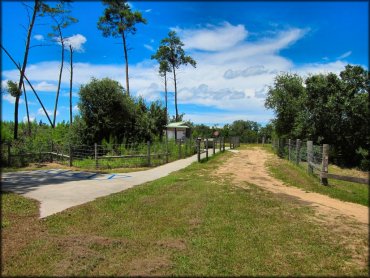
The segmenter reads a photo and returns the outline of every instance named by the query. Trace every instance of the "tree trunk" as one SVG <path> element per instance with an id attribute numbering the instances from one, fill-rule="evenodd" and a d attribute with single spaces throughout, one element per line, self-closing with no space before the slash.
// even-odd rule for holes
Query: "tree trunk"
<path id="1" fill-rule="evenodd" d="M 58 85 L 56 94 L 56 98 L 54 112 L 53 122 L 53 126 L 51 127 L 55 128 L 56 118 L 57 109 L 59 96 L 60 91 L 60 87 L 61 83 L 63 69 L 64 63 L 64 45 L 63 38 L 60 27 L 58 24 L 58 28 L 61 45 L 62 49 L 61 56 L 61 65 L 59 74 Z"/>
<path id="2" fill-rule="evenodd" d="M 165 105 L 166 121 L 166 125 L 168 124 L 168 111 L 167 113 L 168 107 L 167 90 L 167 79 L 166 72 L 164 73 L 165 85 Z M 166 156 L 167 158 L 168 146 L 168 133 L 167 126 L 166 128 Z M 166 162 L 168 162 L 167 160 Z"/>
<path id="3" fill-rule="evenodd" d="M 129 84 L 128 66 L 128 61 L 127 48 L 125 35 L 126 34 L 122 33 L 122 37 L 124 49 L 125 64 L 126 72 L 126 87 L 128 97 L 130 95 Z"/>
<path id="4" fill-rule="evenodd" d="M 165 71 L 164 75 L 165 83 L 165 104 L 166 120 L 166 124 L 168 124 L 168 99 L 167 84 L 167 76 Z"/>
<path id="5" fill-rule="evenodd" d="M 27 115 L 28 129 L 28 135 L 31 135 L 31 127 L 29 115 L 28 103 L 27 98 L 25 86 L 23 83 L 23 90 L 25 99 L 26 111 Z"/>
<path id="6" fill-rule="evenodd" d="M 70 51 L 70 101 L 69 99 L 70 103 L 70 128 L 72 125 L 72 89 L 73 73 L 73 52 L 72 47 L 73 46 L 69 45 Z"/>
<path id="7" fill-rule="evenodd" d="M 20 77 L 18 85 L 18 91 L 20 94 L 23 85 L 23 81 L 25 73 L 26 65 L 27 65 L 28 57 L 30 42 L 32 31 L 36 17 L 37 12 L 39 8 L 39 1 L 35 0 L 35 2 L 31 21 L 29 26 L 27 35 L 25 51 L 24 58 L 22 66 L 20 73 Z M 19 99 L 19 95 L 16 99 L 15 110 L 16 108 L 15 115 L 14 138 L 15 139 L 19 138 L 18 137 L 18 109 Z"/>
<path id="8" fill-rule="evenodd" d="M 27 82 L 28 84 L 31 88 L 33 92 L 41 106 L 44 112 L 47 117 L 50 124 L 52 127 L 52 122 L 42 102 L 34 88 L 31 83 L 28 79 L 26 75 L 24 73 L 24 78 Z M 21 68 L 20 67 L 16 62 L 14 59 L 6 49 L 3 45 L 0 44 L 0 48 L 2 48 L 7 55 L 20 72 L 21 72 Z"/>
<path id="9" fill-rule="evenodd" d="M 14 140 L 17 140 L 18 138 L 18 111 L 20 95 L 19 93 L 16 97 L 15 101 L 15 105 L 14 118 L 15 119 L 14 122 Z"/>
<path id="10" fill-rule="evenodd" d="M 175 104 L 176 116 L 175 120 L 176 118 L 176 122 L 177 122 L 179 117 L 178 118 L 178 113 L 177 98 L 177 88 L 176 75 L 175 68 L 173 65 L 173 75 L 174 79 L 175 95 Z"/>

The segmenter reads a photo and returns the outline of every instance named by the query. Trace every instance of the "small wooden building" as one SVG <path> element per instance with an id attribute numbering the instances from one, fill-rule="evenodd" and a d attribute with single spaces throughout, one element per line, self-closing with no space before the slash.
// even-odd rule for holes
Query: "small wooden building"
<path id="1" fill-rule="evenodd" d="M 166 126 L 168 139 L 176 139 L 174 140 L 181 139 L 190 138 L 191 132 L 191 130 L 189 126 L 184 122 L 173 122 L 175 123 L 171 123 Z"/>

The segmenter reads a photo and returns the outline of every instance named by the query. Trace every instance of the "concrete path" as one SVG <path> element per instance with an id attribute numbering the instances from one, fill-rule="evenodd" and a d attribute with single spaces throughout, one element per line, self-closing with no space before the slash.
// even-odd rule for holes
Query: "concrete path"
<path id="1" fill-rule="evenodd" d="M 150 169 L 150 170 L 120 174 L 99 174 L 91 172 L 80 172 L 58 169 L 31 171 L 4 173 L 2 176 L 2 191 L 9 191 L 21 194 L 27 197 L 35 199 L 40 202 L 40 217 L 43 218 L 71 207 L 86 203 L 100 197 L 109 195 L 113 193 L 119 192 L 143 183 L 155 180 L 168 175 L 173 172 L 185 168 L 197 160 L 197 154 L 188 158 L 182 159 Z M 209 156 L 212 156 L 212 149 L 209 149 Z M 205 158 L 205 152 L 200 157 Z"/>

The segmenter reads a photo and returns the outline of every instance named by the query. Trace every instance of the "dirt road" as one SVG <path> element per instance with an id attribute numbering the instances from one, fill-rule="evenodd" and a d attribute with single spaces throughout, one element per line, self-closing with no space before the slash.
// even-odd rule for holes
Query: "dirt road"
<path id="1" fill-rule="evenodd" d="M 246 150 L 241 150 L 233 155 L 229 160 L 225 162 L 223 166 L 218 169 L 218 174 L 232 174 L 234 181 L 239 182 L 248 182 L 256 185 L 274 193 L 283 194 L 288 198 L 314 207 L 319 214 L 332 218 L 343 216 L 349 217 L 356 220 L 361 223 L 369 225 L 369 220 L 368 207 L 353 203 L 341 201 L 318 193 L 310 192 L 297 188 L 287 186 L 281 181 L 276 179 L 269 174 L 265 165 L 267 160 L 272 158 L 273 155 L 260 148 L 254 148 Z M 241 187 L 244 183 L 239 183 Z"/>

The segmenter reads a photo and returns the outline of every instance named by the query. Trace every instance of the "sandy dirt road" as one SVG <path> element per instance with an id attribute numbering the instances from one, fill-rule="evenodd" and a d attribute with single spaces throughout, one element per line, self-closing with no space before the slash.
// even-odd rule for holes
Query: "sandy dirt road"
<path id="1" fill-rule="evenodd" d="M 226 160 L 218 169 L 215 175 L 219 177 L 224 175 L 231 178 L 235 186 L 246 188 L 253 184 L 263 189 L 273 193 L 277 197 L 285 201 L 293 202 L 300 206 L 308 206 L 314 209 L 314 217 L 312 217 L 312 221 L 324 226 L 335 236 L 339 244 L 345 245 L 348 249 L 352 261 L 362 267 L 368 267 L 369 241 L 369 212 L 368 207 L 353 203 L 341 201 L 318 193 L 310 192 L 294 187 L 285 185 L 283 182 L 271 176 L 268 171 L 266 164 L 270 159 L 277 159 L 275 156 L 260 148 L 253 148 L 245 150 L 233 151 L 233 156 Z"/>
<path id="2" fill-rule="evenodd" d="M 256 185 L 274 193 L 286 195 L 287 198 L 294 199 L 299 202 L 304 203 L 313 207 L 321 214 L 332 217 L 339 216 L 344 216 L 349 217 L 363 224 L 369 225 L 369 214 L 368 207 L 362 205 L 334 199 L 328 196 L 317 193 L 304 191 L 305 190 L 290 186 L 286 186 L 282 181 L 278 180 L 270 175 L 266 167 L 266 162 L 274 156 L 261 148 L 254 148 L 246 150 L 241 150 L 233 155 L 229 160 L 225 162 L 223 166 L 218 169 L 218 174 L 232 174 L 233 179 L 236 181 L 245 181 Z"/>

